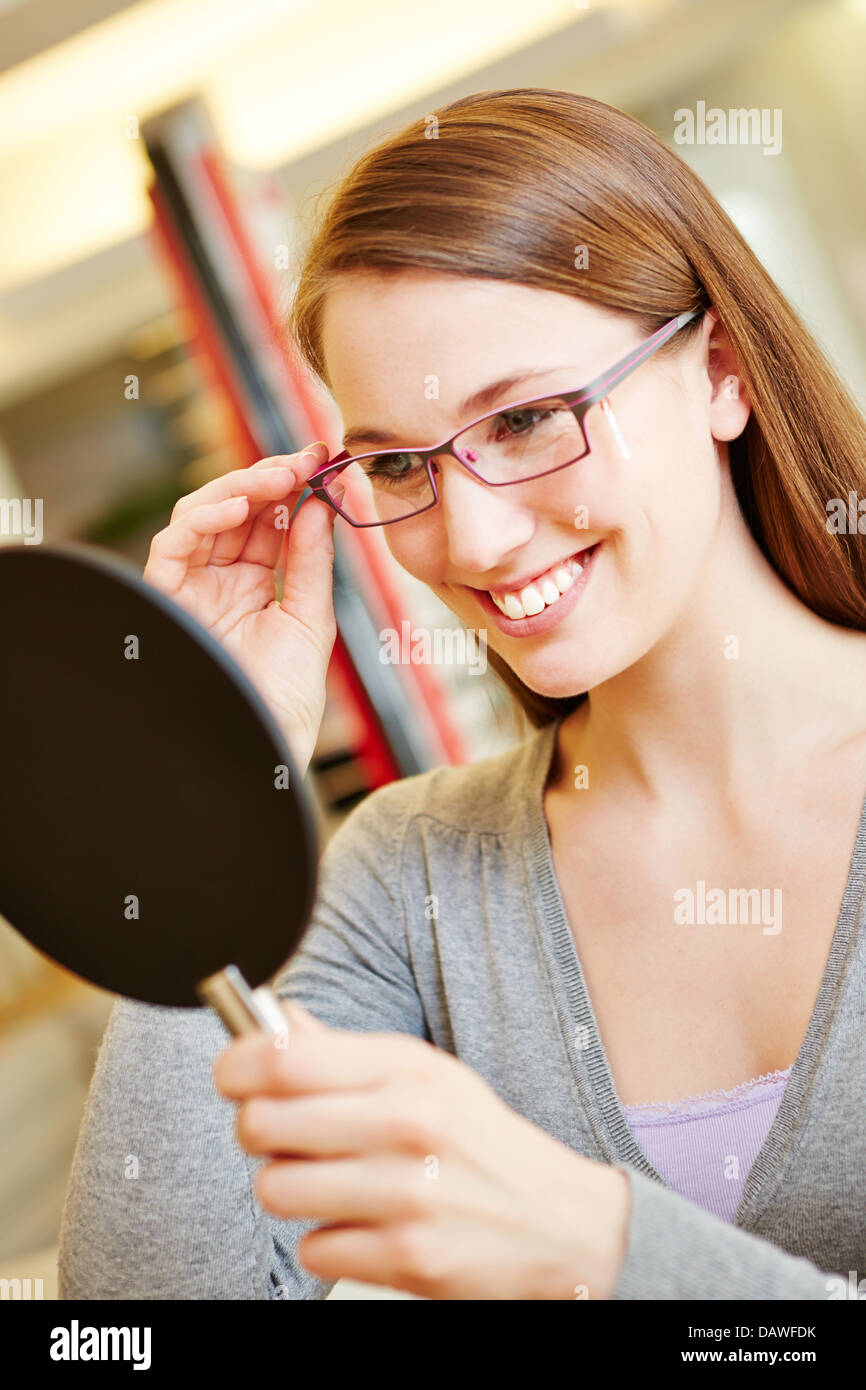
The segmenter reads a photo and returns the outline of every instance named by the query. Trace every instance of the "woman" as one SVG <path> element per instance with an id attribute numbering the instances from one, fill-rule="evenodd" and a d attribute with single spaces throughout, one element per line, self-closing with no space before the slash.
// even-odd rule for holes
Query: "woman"
<path id="1" fill-rule="evenodd" d="M 618 110 L 572 93 L 528 89 L 471 95 L 367 153 L 337 189 L 302 266 L 291 325 L 306 359 L 340 404 L 350 457 L 388 451 L 339 470 L 320 445 L 222 477 L 180 501 L 152 546 L 145 577 L 196 614 L 246 666 L 278 716 L 304 769 L 315 745 L 334 630 L 329 581 L 335 508 L 380 523 L 393 554 L 469 627 L 486 630 L 487 651 L 536 726 L 518 748 L 467 767 L 438 769 L 377 790 L 353 812 L 327 847 L 313 926 L 278 984 L 294 1026 L 287 1049 L 260 1034 L 230 1044 L 213 1016 L 118 1002 L 98 1060 L 69 1190 L 61 1246 L 62 1297 L 320 1297 L 343 1275 L 439 1298 L 829 1298 L 866 1258 L 866 1048 L 858 1010 L 866 973 L 861 901 L 866 871 L 866 579 L 858 533 L 827 527 L 832 500 L 862 489 L 865 422 L 788 304 L 703 184 L 654 134 Z M 280 512 L 318 475 L 291 528 L 282 601 L 273 599 Z"/>

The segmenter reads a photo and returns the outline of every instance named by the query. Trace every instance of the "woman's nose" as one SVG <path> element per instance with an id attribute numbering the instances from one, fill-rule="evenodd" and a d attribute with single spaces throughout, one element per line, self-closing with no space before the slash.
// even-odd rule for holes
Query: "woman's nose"
<path id="1" fill-rule="evenodd" d="M 489 487 L 474 477 L 451 456 L 433 462 L 442 523 L 446 532 L 449 559 L 454 566 L 465 571 L 483 572 L 497 567 L 504 555 L 526 543 L 534 529 L 533 513 L 518 498 L 513 487 Z"/>

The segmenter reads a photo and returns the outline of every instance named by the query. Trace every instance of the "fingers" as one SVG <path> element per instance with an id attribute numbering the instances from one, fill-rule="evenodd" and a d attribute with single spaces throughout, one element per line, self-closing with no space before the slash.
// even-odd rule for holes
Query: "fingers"
<path id="1" fill-rule="evenodd" d="M 311 1219 L 336 1223 L 372 1223 L 394 1221 L 419 1215 L 431 1198 L 430 1185 L 425 1179 L 423 1161 L 419 1159 L 414 1171 L 403 1157 L 384 1158 L 378 1154 L 374 1159 L 356 1158 L 317 1162 L 276 1160 L 263 1166 L 256 1175 L 255 1189 L 260 1205 L 286 1219 Z"/>
<path id="2" fill-rule="evenodd" d="M 282 556 L 281 571 L 285 561 L 284 551 L 289 537 L 291 551 L 299 544 L 311 544 L 316 556 L 323 546 L 333 559 L 332 531 L 336 513 L 325 504 L 310 496 L 292 518 L 305 484 L 293 492 L 253 508 L 251 526 L 248 531 L 240 533 L 241 540 L 232 559 L 241 558 L 247 562 L 259 564 L 275 569 Z M 313 514 L 323 513 L 324 523 L 315 524 L 312 541 L 305 541 L 310 516 L 306 509 L 313 506 Z M 327 577 L 330 566 L 317 566 L 315 584 L 321 584 L 322 577 Z M 301 512 L 305 513 L 303 524 L 298 525 Z M 237 538 L 232 536 L 221 539 L 229 542 Z M 302 586 L 301 592 L 307 593 L 307 586 Z M 330 582 L 326 588 L 330 595 Z"/>
<path id="3" fill-rule="evenodd" d="M 254 474 L 251 469 L 245 470 L 249 503 L 248 513 L 242 525 L 223 532 L 216 537 L 209 563 L 219 565 L 229 565 L 240 559 L 274 568 L 277 561 L 284 532 L 277 525 L 277 517 L 281 511 L 290 514 L 294 503 L 291 499 L 300 495 L 300 490 L 292 493 L 295 480 L 294 470 L 289 467 L 276 466 L 265 472 Z"/>
<path id="4" fill-rule="evenodd" d="M 289 527 L 291 517 L 306 485 L 306 478 L 327 459 L 329 451 L 322 442 L 295 456 L 277 456 L 259 461 L 250 468 L 241 471 L 241 480 L 251 481 L 250 510 L 246 526 L 221 535 L 216 542 L 210 562 L 216 564 L 230 564 L 239 559 L 273 569 L 277 566 Z"/>
<path id="5" fill-rule="evenodd" d="M 243 560 L 275 569 L 284 562 L 288 532 L 291 527 L 293 546 L 296 522 L 291 519 L 309 476 L 328 458 L 329 451 L 323 441 L 319 441 L 294 458 L 288 470 L 291 476 L 291 491 L 258 509 L 249 535 L 242 549 Z M 272 472 L 284 476 L 284 461 L 262 460 L 252 468 L 267 475 Z M 317 504 L 327 513 L 331 528 L 336 515 L 328 506 Z M 330 599 L 330 583 L 328 589 L 328 603 Z"/>
<path id="6" fill-rule="evenodd" d="M 224 530 L 239 526 L 247 517 L 250 505 L 246 496 L 234 495 L 221 500 L 197 507 L 156 535 L 152 539 L 145 577 L 169 594 L 180 587 L 191 564 L 206 563 L 213 547 L 215 536 Z"/>
<path id="7" fill-rule="evenodd" d="M 297 1246 L 297 1256 L 303 1268 L 322 1279 L 334 1282 L 341 1278 L 395 1287 L 406 1287 L 405 1268 L 407 1262 L 399 1257 L 406 1238 L 399 1236 L 399 1228 L 377 1225 L 359 1226 L 347 1223 L 323 1226 L 304 1235 Z"/>
<path id="8" fill-rule="evenodd" d="M 213 479 L 190 494 L 179 499 L 172 512 L 170 525 L 196 507 L 218 501 L 229 496 L 247 494 L 256 502 L 272 500 L 278 493 L 275 479 L 279 477 L 283 487 L 283 496 L 294 492 L 299 496 L 309 476 L 327 460 L 328 449 L 321 441 L 296 454 L 274 456 L 259 460 L 248 468 L 237 469 Z"/>
<path id="9" fill-rule="evenodd" d="M 328 449 L 322 440 L 298 454 L 265 458 L 248 468 L 235 470 L 211 481 L 176 503 L 168 526 L 154 538 L 144 576 L 169 594 L 178 589 L 188 568 L 206 564 L 228 565 L 241 557 L 273 569 L 278 562 L 288 519 L 306 485 L 306 478 L 327 459 Z"/>
<path id="10" fill-rule="evenodd" d="M 232 1041 L 214 1061 L 213 1076 L 217 1089 L 228 1099 L 245 1100 L 253 1096 L 298 1096 L 327 1091 L 371 1089 L 384 1084 L 398 1068 L 425 1076 L 430 1052 L 428 1045 L 415 1038 L 392 1033 L 364 1033 L 321 1026 L 315 1029 L 293 1026 L 285 1046 L 263 1031 L 242 1036 Z"/>
<path id="11" fill-rule="evenodd" d="M 292 524 L 285 554 L 281 607 L 314 631 L 322 643 L 331 646 L 336 636 L 336 622 L 333 605 L 334 527 L 336 513 L 319 499 L 310 496 L 302 504 Z"/>
<path id="12" fill-rule="evenodd" d="M 397 1123 L 390 1124 L 379 1105 L 371 1105 L 369 1091 L 356 1090 L 290 1098 L 254 1096 L 239 1106 L 236 1118 L 236 1135 L 241 1147 L 251 1155 L 258 1156 L 283 1154 L 295 1157 L 337 1158 L 381 1148 L 393 1129 L 396 1138 Z"/>

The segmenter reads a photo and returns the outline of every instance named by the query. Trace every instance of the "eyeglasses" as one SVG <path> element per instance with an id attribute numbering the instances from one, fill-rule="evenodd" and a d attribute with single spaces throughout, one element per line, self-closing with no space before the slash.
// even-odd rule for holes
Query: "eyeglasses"
<path id="1" fill-rule="evenodd" d="M 590 451 L 583 420 L 591 405 L 604 401 L 607 394 L 701 311 L 696 310 L 679 314 L 588 385 L 572 392 L 550 394 L 514 403 L 476 419 L 449 439 L 432 447 L 372 452 L 352 457 L 346 449 L 317 470 L 307 481 L 312 494 L 324 501 L 354 527 L 381 526 L 407 520 L 436 505 L 439 499 L 435 478 L 437 456 L 450 454 L 479 481 L 491 487 L 509 486 L 553 473 L 585 457 Z"/>

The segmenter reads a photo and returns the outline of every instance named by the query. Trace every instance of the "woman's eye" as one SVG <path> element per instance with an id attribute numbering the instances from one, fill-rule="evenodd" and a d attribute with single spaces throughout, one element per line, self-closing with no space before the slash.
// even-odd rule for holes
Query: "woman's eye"
<path id="1" fill-rule="evenodd" d="M 408 456 L 404 454 L 393 454 L 389 455 L 381 455 L 366 462 L 365 471 L 390 476 L 400 476 L 409 471 L 412 465 Z"/>
<path id="2" fill-rule="evenodd" d="M 419 471 L 423 472 L 423 466 L 414 454 L 404 453 L 395 453 L 386 455 L 379 455 L 364 462 L 363 467 L 365 474 L 374 481 L 395 482 L 410 480 L 418 476 Z"/>
<path id="3" fill-rule="evenodd" d="M 502 438 L 504 433 L 514 435 L 526 433 L 531 427 L 553 413 L 551 409 L 529 408 L 523 408 L 507 412 L 496 418 L 503 421 L 505 425 L 504 431 L 499 433 L 497 437 Z"/>

